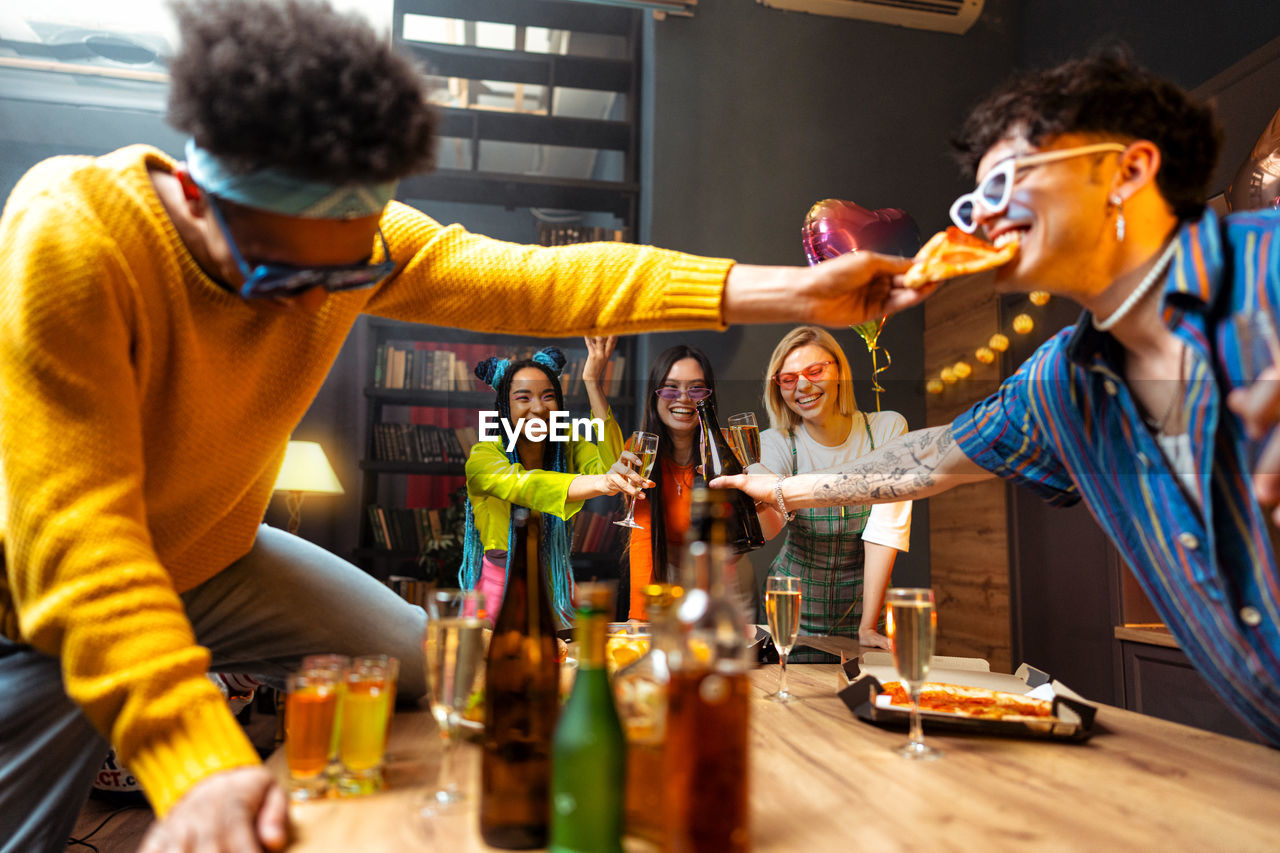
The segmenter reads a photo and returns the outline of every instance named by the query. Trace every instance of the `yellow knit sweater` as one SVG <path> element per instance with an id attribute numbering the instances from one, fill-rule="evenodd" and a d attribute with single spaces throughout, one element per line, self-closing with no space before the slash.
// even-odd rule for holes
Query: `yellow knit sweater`
<path id="1" fill-rule="evenodd" d="M 205 276 L 179 238 L 148 178 L 148 169 L 171 170 L 172 161 L 154 149 L 134 145 L 100 158 L 60 157 L 36 165 L 15 188 L 0 218 L 0 548 L 6 569 L 0 588 L 0 630 L 60 659 L 67 691 L 137 776 L 161 815 L 193 784 L 211 773 L 259 761 L 215 687 L 204 677 L 210 654 L 196 643 L 179 597 L 249 551 L 267 504 L 286 441 L 321 385 L 359 313 L 486 331 L 545 335 L 719 327 L 723 282 L 731 262 L 612 243 L 548 249 L 503 243 L 441 225 L 409 207 L 392 203 L 381 223 L 401 273 L 375 289 L 332 295 L 317 315 L 285 312 L 239 299 Z"/>

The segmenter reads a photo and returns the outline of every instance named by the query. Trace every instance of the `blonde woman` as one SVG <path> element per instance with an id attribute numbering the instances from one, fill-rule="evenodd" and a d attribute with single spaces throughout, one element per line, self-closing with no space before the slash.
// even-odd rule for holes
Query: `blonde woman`
<path id="1" fill-rule="evenodd" d="M 787 522 L 776 512 L 761 512 L 762 531 L 770 539 L 785 527 L 787 536 L 770 573 L 801 577 L 802 602 L 801 628 L 804 633 L 856 637 L 862 645 L 889 648 L 888 639 L 877 629 L 896 554 L 909 548 L 911 501 L 897 503 L 801 509 Z M 853 391 L 851 370 L 844 351 L 829 331 L 813 326 L 802 326 L 787 334 L 773 350 L 765 381 L 764 401 L 772 427 L 762 433 L 762 463 L 773 473 L 784 476 L 821 470 L 852 461 L 908 430 L 905 418 L 895 411 L 867 412 L 858 409 Z"/>

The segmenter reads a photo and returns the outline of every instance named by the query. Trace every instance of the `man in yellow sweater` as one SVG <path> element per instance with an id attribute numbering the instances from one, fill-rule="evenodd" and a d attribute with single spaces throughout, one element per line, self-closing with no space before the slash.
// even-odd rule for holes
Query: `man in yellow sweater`
<path id="1" fill-rule="evenodd" d="M 249 671 L 277 681 L 307 653 L 388 651 L 402 658 L 401 687 L 414 697 L 424 692 L 419 644 L 424 616 L 353 566 L 290 535 L 260 525 L 289 434 L 304 414 L 359 314 L 537 336 L 721 327 L 734 322 L 855 323 L 917 303 L 923 294 L 895 285 L 907 262 L 862 253 L 813 268 L 754 267 L 645 247 L 604 244 L 550 248 L 506 244 L 440 224 L 391 198 L 398 177 L 430 169 L 434 124 L 421 75 L 361 22 L 309 4 L 219 0 L 178 8 L 182 48 L 171 64 L 170 122 L 192 135 L 183 164 L 141 145 L 96 158 L 62 157 L 36 164 L 14 189 L 0 223 L 0 688 L 0 850 L 60 850 L 109 743 L 136 775 L 160 817 L 142 849 L 251 850 L 285 843 L 285 799 L 205 674 L 212 669 Z"/>

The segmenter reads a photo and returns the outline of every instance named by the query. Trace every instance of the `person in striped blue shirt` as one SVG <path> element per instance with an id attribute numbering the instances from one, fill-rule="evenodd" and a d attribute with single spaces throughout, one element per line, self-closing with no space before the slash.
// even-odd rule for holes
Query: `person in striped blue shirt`
<path id="1" fill-rule="evenodd" d="M 990 96 L 969 118 L 956 142 L 961 162 L 976 174 L 976 189 L 959 197 L 950 212 L 956 225 L 1000 244 L 1018 240 L 1016 258 L 994 273 L 994 286 L 1001 292 L 1043 290 L 1073 299 L 1086 309 L 1078 321 L 1043 344 L 998 390 L 947 425 L 913 431 L 839 469 L 785 478 L 763 475 L 722 479 L 711 485 L 733 486 L 786 508 L 922 499 L 956 486 L 995 477 L 1010 479 L 1057 505 L 1084 501 L 1123 556 L 1188 658 L 1234 711 L 1266 742 L 1280 747 L 1280 579 L 1261 497 L 1273 503 L 1277 490 L 1253 474 L 1262 435 L 1277 419 L 1276 383 L 1248 383 L 1242 363 L 1242 342 L 1232 317 L 1280 305 L 1280 208 L 1219 217 L 1203 205 L 1220 138 L 1211 112 L 1173 84 L 1139 67 L 1124 51 L 1112 50 L 1020 78 Z"/>

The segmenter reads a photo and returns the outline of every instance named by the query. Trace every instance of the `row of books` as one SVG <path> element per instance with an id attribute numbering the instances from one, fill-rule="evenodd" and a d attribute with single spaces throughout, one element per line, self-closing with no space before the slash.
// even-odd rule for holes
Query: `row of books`
<path id="1" fill-rule="evenodd" d="M 564 224 L 538 223 L 538 241 L 541 246 L 554 246 L 578 243 L 607 241 L 614 242 L 626 242 L 626 230 L 576 224 Z"/>
<path id="2" fill-rule="evenodd" d="M 456 350 L 435 342 L 404 340 L 390 340 L 378 346 L 374 368 L 374 388 L 452 391 L 475 391 L 484 389 L 484 385 L 474 376 L 473 369 L 475 363 L 491 356 L 499 355 L 499 347 L 486 344 L 455 344 Z"/>
<path id="3" fill-rule="evenodd" d="M 376 548 L 387 550 L 409 550 L 421 553 L 436 545 L 456 541 L 453 531 L 444 529 L 439 510 L 422 508 L 388 508 L 372 503 L 367 508 Z"/>
<path id="4" fill-rule="evenodd" d="M 375 545 L 378 549 L 423 552 L 457 540 L 455 532 L 444 528 L 440 510 L 424 508 L 393 508 L 372 504 L 367 507 Z M 612 523 L 618 516 L 613 513 L 602 514 L 589 510 L 584 510 L 575 517 L 574 534 L 571 547 L 572 553 L 588 553 L 611 552 L 625 529 Z"/>
<path id="5" fill-rule="evenodd" d="M 530 358 L 538 349 L 527 347 L 503 354 L 497 346 L 484 344 L 454 344 L 455 349 L 444 348 L 443 344 L 419 341 L 390 340 L 379 346 L 374 369 L 374 388 L 446 391 L 484 391 L 488 388 L 474 376 L 474 364 L 486 358 L 497 355 L 515 359 Z M 584 393 L 582 375 L 587 357 L 586 349 L 566 350 L 566 364 L 561 375 L 562 392 L 566 395 Z M 615 353 L 606 368 L 601 381 L 607 395 L 615 395 L 620 392 L 625 369 L 625 356 Z"/>
<path id="6" fill-rule="evenodd" d="M 612 551 L 619 536 L 625 533 L 627 529 L 613 523 L 619 516 L 614 513 L 599 513 L 585 508 L 574 517 L 574 531 L 571 546 L 571 553 L 591 553 Z"/>
<path id="7" fill-rule="evenodd" d="M 472 426 L 460 427 L 442 427 L 425 424 L 382 422 L 373 425 L 372 456 L 376 460 L 433 463 L 447 463 L 464 464 L 471 449 L 478 440 L 477 428 Z"/>

